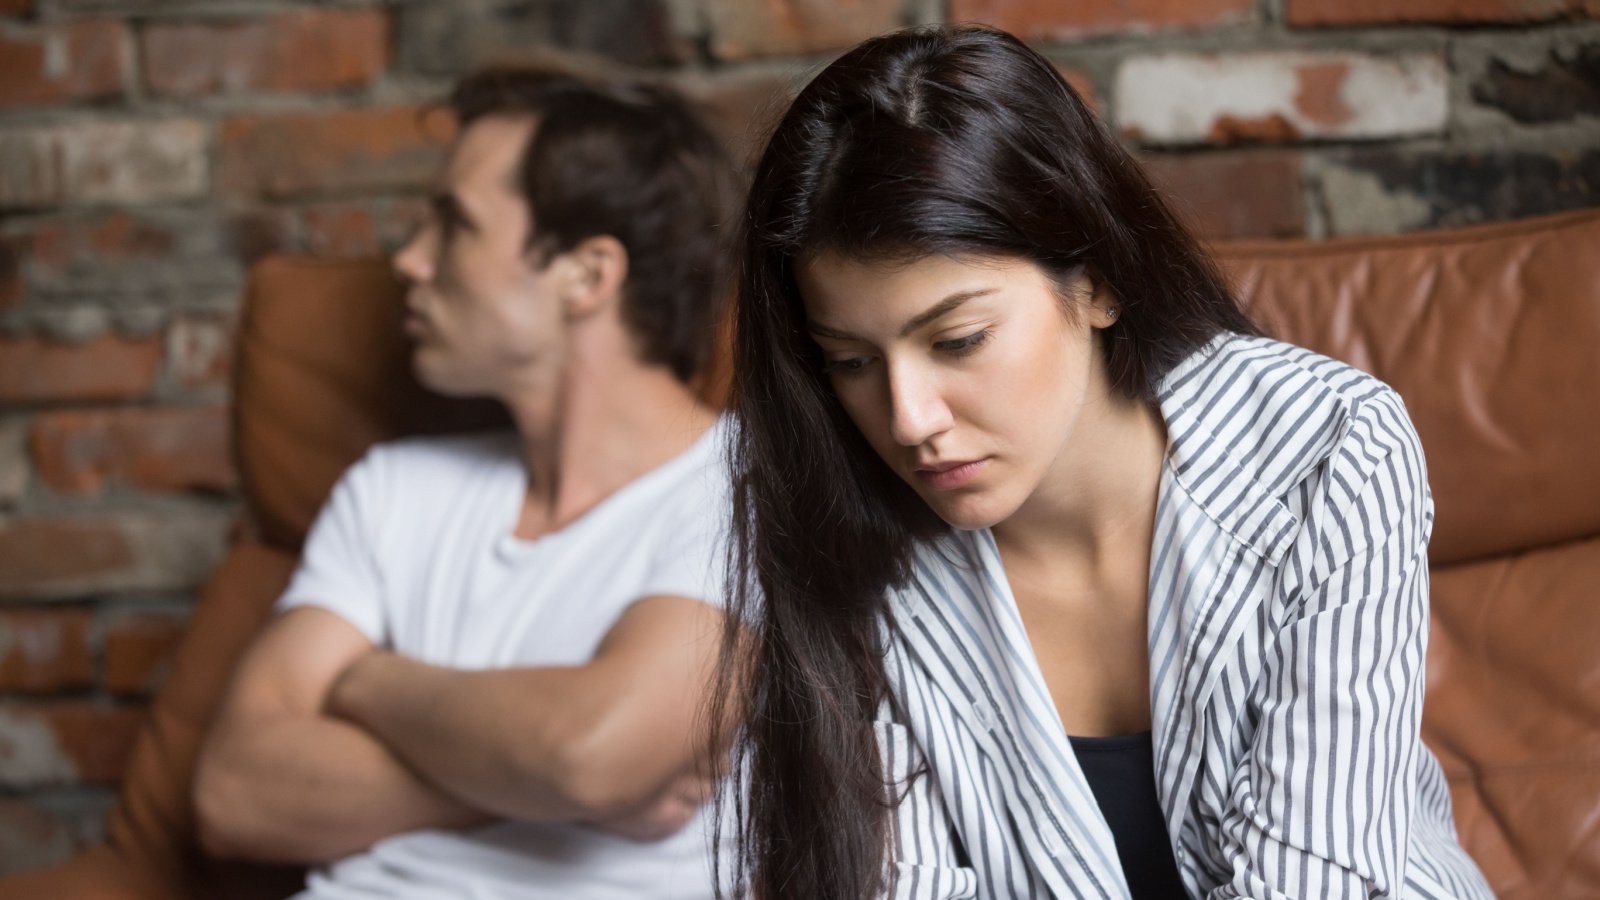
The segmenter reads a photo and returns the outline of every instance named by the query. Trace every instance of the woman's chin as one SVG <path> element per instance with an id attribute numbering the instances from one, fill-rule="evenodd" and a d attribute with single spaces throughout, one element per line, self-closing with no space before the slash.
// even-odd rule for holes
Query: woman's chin
<path id="1" fill-rule="evenodd" d="M 938 516 L 953 528 L 961 530 L 978 530 L 992 527 L 1008 518 L 1015 510 L 1017 504 L 1008 503 L 988 490 L 930 497 L 924 494 L 924 499 Z"/>

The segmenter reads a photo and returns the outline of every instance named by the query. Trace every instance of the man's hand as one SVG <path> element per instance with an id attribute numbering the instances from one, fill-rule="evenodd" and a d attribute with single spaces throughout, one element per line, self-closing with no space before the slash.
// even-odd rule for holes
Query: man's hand
<path id="1" fill-rule="evenodd" d="M 215 856 L 304 864 L 328 862 L 365 849 L 381 838 L 426 827 L 463 828 L 493 820 L 418 776 L 364 729 L 323 714 L 330 685 L 356 662 L 377 655 L 369 641 L 347 621 L 326 610 L 309 607 L 293 610 L 268 625 L 243 658 L 197 764 L 194 801 L 201 844 Z"/>

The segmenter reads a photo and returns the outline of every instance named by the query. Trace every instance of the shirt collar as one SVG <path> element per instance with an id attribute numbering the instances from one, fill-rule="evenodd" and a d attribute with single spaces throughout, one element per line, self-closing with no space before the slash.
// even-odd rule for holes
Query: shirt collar
<path id="1" fill-rule="evenodd" d="M 1292 544 L 1299 522 L 1286 505 L 1261 487 L 1260 462 L 1250 448 L 1219 438 L 1213 421 L 1196 416 L 1198 409 L 1218 409 L 1228 379 L 1213 371 L 1219 366 L 1238 365 L 1233 354 L 1221 352 L 1242 336 L 1223 332 L 1183 359 L 1168 372 L 1157 387 L 1157 404 L 1168 427 L 1167 473 L 1190 501 L 1237 543 L 1276 566 Z"/>

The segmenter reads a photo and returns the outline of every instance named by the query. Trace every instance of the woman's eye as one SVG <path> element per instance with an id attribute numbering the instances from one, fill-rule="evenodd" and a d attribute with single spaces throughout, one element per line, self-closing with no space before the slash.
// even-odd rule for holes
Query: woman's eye
<path id="1" fill-rule="evenodd" d="M 984 329 L 961 338 L 937 342 L 933 345 L 937 350 L 959 356 L 972 352 L 989 339 L 992 333 L 989 329 Z"/>
<path id="2" fill-rule="evenodd" d="M 861 371 L 870 361 L 870 357 L 855 357 L 841 360 L 826 360 L 822 366 L 824 374 L 830 375 L 839 374 L 851 374 Z"/>

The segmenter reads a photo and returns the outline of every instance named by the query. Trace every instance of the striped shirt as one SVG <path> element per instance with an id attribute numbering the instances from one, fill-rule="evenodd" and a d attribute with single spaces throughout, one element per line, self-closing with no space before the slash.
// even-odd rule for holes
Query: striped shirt
<path id="1" fill-rule="evenodd" d="M 1420 445 L 1398 394 L 1354 368 L 1282 342 L 1229 334 L 1221 336 L 1176 366 L 1162 381 L 1157 399 L 1168 430 L 1151 554 L 1148 639 L 1156 788 L 1182 879 L 1195 898 L 1489 898 L 1489 888 L 1457 840 L 1440 765 L 1419 739 L 1429 612 L 1426 550 L 1434 514 Z M 912 579 L 892 596 L 896 622 L 885 661 L 900 710 L 875 723 L 888 775 L 901 783 L 892 866 L 901 898 L 1128 897 L 1112 835 L 1081 772 L 1033 652 L 989 530 L 958 532 L 917 550 Z"/>

